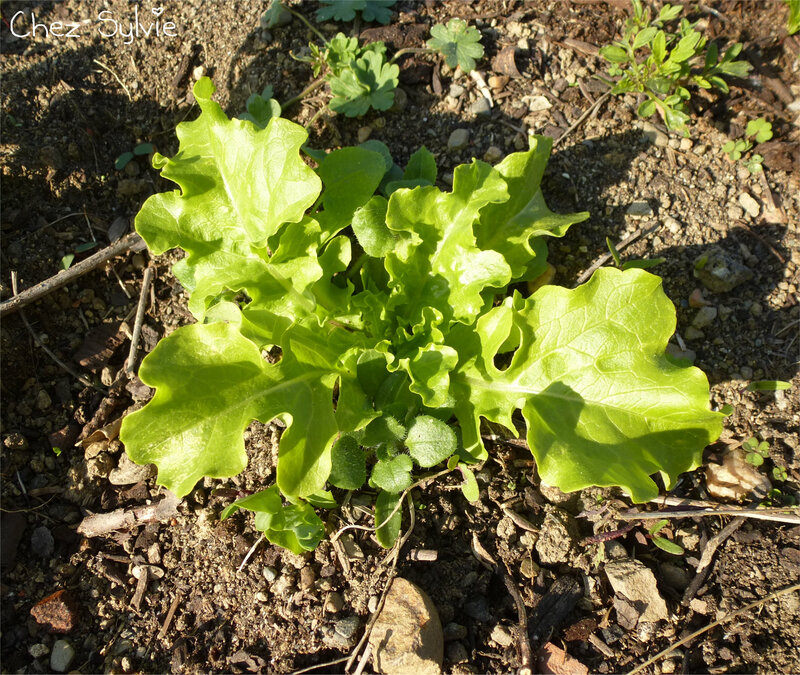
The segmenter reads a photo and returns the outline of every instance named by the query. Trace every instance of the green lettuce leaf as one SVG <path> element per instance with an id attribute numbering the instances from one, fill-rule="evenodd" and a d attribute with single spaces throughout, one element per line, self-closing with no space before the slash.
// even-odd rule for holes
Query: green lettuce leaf
<path id="1" fill-rule="evenodd" d="M 527 439 L 544 482 L 569 492 L 593 485 L 623 487 L 635 501 L 642 502 L 657 496 L 658 490 L 650 475 L 660 471 L 670 486 L 680 473 L 699 467 L 703 448 L 720 434 L 723 416 L 708 409 L 708 382 L 700 369 L 674 366 L 663 353 L 676 325 L 674 309 L 662 290 L 660 279 L 642 270 L 599 269 L 588 283 L 574 290 L 546 285 L 532 296 L 519 312 L 509 311 L 510 302 L 484 315 L 478 323 L 476 336 L 461 330 L 459 349 L 461 362 L 450 376 L 464 443 L 477 457 L 483 453 L 478 424 L 481 416 L 514 430 L 511 414 L 520 408 L 528 426 Z M 520 345 L 507 369 L 499 372 L 492 360 L 511 329 L 520 332 Z"/>

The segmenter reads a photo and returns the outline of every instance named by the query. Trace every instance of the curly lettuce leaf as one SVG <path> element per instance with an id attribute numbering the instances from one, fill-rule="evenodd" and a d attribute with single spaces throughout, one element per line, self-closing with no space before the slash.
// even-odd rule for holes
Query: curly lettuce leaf
<path id="1" fill-rule="evenodd" d="M 278 365 L 267 364 L 254 344 L 240 334 L 234 324 L 214 323 L 184 326 L 160 342 L 141 364 L 140 379 L 157 391 L 146 407 L 125 417 L 120 435 L 130 457 L 137 463 L 154 463 L 159 468 L 158 481 L 179 496 L 186 495 L 203 476 L 228 477 L 244 471 L 247 461 L 242 434 L 253 419 L 266 423 L 279 416 L 288 424 L 280 443 L 277 482 L 284 496 L 306 496 L 322 490 L 331 470 L 331 446 L 339 430 L 333 408 L 333 387 L 340 376 L 349 377 L 337 358 L 349 348 L 350 334 L 341 330 L 327 331 L 295 325 L 286 331 L 284 355 Z"/>
<path id="2" fill-rule="evenodd" d="M 386 258 L 385 264 L 393 291 L 390 307 L 414 324 L 420 322 L 423 307 L 434 307 L 445 319 L 472 323 L 484 304 L 481 292 L 487 287 L 504 287 L 511 279 L 511 270 L 502 255 L 496 251 L 482 250 L 477 246 L 473 229 L 482 208 L 491 203 L 507 201 L 509 197 L 506 182 L 489 164 L 475 160 L 472 164 L 456 167 L 452 192 L 444 193 L 434 186 L 399 190 L 391 195 L 385 222 L 391 230 L 407 235 Z"/>
<path id="3" fill-rule="evenodd" d="M 596 272 L 588 283 L 574 290 L 551 286 L 543 287 L 516 312 L 509 301 L 480 318 L 475 335 L 457 330 L 460 365 L 449 375 L 465 447 L 476 457 L 484 453 L 479 431 L 480 416 L 514 430 L 511 414 L 520 408 L 528 426 L 527 439 L 544 483 L 572 492 L 592 485 L 621 487 L 638 503 L 655 497 L 659 490 L 649 475 L 660 471 L 670 486 L 680 473 L 699 467 L 703 448 L 720 434 L 723 416 L 708 409 L 708 382 L 700 369 L 675 366 L 665 355 L 665 347 L 675 328 L 675 310 L 661 288 L 661 279 L 641 270 L 621 271 L 609 267 Z M 507 370 L 500 371 L 492 363 L 498 349 L 512 331 L 519 332 L 519 346 Z"/>

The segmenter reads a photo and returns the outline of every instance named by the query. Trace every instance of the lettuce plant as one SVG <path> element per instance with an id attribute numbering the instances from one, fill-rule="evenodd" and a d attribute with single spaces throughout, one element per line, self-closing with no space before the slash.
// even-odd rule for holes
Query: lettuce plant
<path id="1" fill-rule="evenodd" d="M 313 507 L 334 507 L 332 488 L 376 490 L 376 518 L 380 543 L 390 545 L 400 528 L 398 503 L 415 467 L 463 467 L 466 494 L 478 494 L 468 466 L 488 457 L 481 434 L 482 418 L 503 426 L 516 436 L 522 420 L 543 482 L 569 492 L 592 485 L 619 486 L 638 502 L 658 494 L 651 475 L 660 471 L 666 484 L 700 464 L 702 448 L 720 434 L 722 415 L 708 409 L 708 382 L 700 370 L 675 364 L 664 352 L 675 327 L 675 312 L 657 277 L 641 269 L 601 269 L 576 290 L 547 285 L 526 298 L 511 285 L 539 277 L 546 267 L 546 237 L 559 237 L 589 214 L 554 214 L 547 207 L 539 186 L 551 148 L 549 138 L 533 137 L 529 151 L 512 154 L 494 167 L 478 160 L 455 169 L 451 192 L 437 188 L 435 158 L 423 147 L 400 169 L 380 142 L 325 152 L 307 150 L 319 164 L 315 170 L 303 158 L 306 130 L 285 119 L 272 116 L 264 129 L 248 120 L 228 119 L 211 97 L 215 88 L 205 77 L 194 86 L 200 118 L 178 125 L 179 151 L 172 159 L 156 154 L 153 164 L 180 189 L 151 196 L 136 217 L 136 228 L 155 255 L 178 246 L 187 254 L 172 270 L 190 294 L 189 307 L 197 320 L 164 338 L 142 364 L 139 377 L 157 391 L 147 406 L 125 417 L 120 435 L 133 461 L 158 465 L 158 481 L 182 497 L 203 477 L 228 477 L 245 470 L 247 459 L 242 433 L 252 421 L 283 421 L 275 484 L 230 506 L 257 511 L 256 525 L 271 541 L 298 551 L 313 548 L 325 531 Z"/>

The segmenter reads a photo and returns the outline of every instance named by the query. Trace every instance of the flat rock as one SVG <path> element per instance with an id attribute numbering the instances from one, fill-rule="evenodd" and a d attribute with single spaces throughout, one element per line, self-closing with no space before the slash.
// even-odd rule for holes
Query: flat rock
<path id="1" fill-rule="evenodd" d="M 579 661 L 554 644 L 549 642 L 542 646 L 537 655 L 537 664 L 539 673 L 551 675 L 588 675 L 589 671 L 587 667 Z"/>
<path id="2" fill-rule="evenodd" d="M 669 139 L 668 135 L 653 125 L 652 123 L 645 121 L 642 125 L 642 131 L 644 136 L 654 145 L 658 147 L 665 147 L 669 144 Z"/>
<path id="3" fill-rule="evenodd" d="M 426 593 L 414 584 L 398 576 L 392 582 L 383 607 L 370 633 L 369 642 L 373 651 L 373 665 L 377 672 L 387 675 L 403 675 L 407 673 L 440 675 L 444 652 L 443 631 L 436 607 Z"/>
<path id="4" fill-rule="evenodd" d="M 68 592 L 62 589 L 42 599 L 31 608 L 30 613 L 36 623 L 43 627 L 50 633 L 63 634 L 71 632 L 75 627 L 78 621 L 77 605 Z"/>
<path id="5" fill-rule="evenodd" d="M 476 101 L 471 104 L 470 108 L 470 112 L 476 115 L 481 116 L 488 116 L 491 112 L 491 105 L 488 99 L 480 95 L 476 100 Z"/>
<path id="6" fill-rule="evenodd" d="M 639 622 L 653 622 L 668 619 L 668 612 L 666 604 L 658 592 L 656 580 L 653 572 L 640 561 L 628 558 L 616 560 L 607 564 L 605 570 L 610 583 L 616 594 L 624 597 L 636 610 L 639 614 Z"/>
<path id="7" fill-rule="evenodd" d="M 721 293 L 729 291 L 753 277 L 752 271 L 737 259 L 718 246 L 712 246 L 694 261 L 694 276 L 700 280 L 706 288 L 716 293 Z"/>
<path id="8" fill-rule="evenodd" d="M 627 215 L 638 217 L 643 217 L 652 216 L 654 212 L 652 207 L 647 201 L 638 201 L 630 204 L 626 211 Z"/>
<path id="9" fill-rule="evenodd" d="M 37 557 L 43 559 L 49 559 L 53 553 L 54 549 L 54 539 L 52 534 L 46 526 L 39 526 L 33 532 L 31 538 L 31 552 Z"/>
<path id="10" fill-rule="evenodd" d="M 136 464 L 125 454 L 121 454 L 118 467 L 109 472 L 108 479 L 111 484 L 117 486 L 134 484 L 147 479 L 155 475 L 156 471 L 154 466 L 150 464 L 142 465 Z"/>

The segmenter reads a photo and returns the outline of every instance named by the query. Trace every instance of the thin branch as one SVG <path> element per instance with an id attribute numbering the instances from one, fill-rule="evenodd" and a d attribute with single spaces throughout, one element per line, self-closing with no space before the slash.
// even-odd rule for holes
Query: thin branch
<path id="1" fill-rule="evenodd" d="M 148 291 L 153 275 L 154 270 L 149 265 L 144 272 L 138 307 L 137 310 L 130 348 L 128 357 L 126 361 L 125 370 L 129 375 L 133 374 L 141 331 L 148 298 Z"/>
<path id="2" fill-rule="evenodd" d="M 392 64 L 398 59 L 402 56 L 410 54 L 434 54 L 436 51 L 429 48 L 419 48 L 407 47 L 409 48 L 404 48 L 397 51 L 390 60 L 389 63 Z"/>
<path id="3" fill-rule="evenodd" d="M 794 585 L 777 591 L 765 597 L 727 614 L 719 619 L 698 630 L 686 637 L 671 645 L 629 672 L 628 675 L 634 675 L 640 672 L 648 666 L 654 663 L 677 648 L 687 643 L 706 632 L 727 621 L 734 618 L 739 615 L 762 605 L 771 600 L 783 595 L 793 592 L 800 591 L 800 584 Z"/>
<path id="4" fill-rule="evenodd" d="M 675 511 L 633 512 L 615 514 L 614 518 L 618 520 L 649 520 L 694 517 L 723 516 L 732 516 L 784 523 L 800 524 L 800 515 L 788 513 L 794 509 L 777 508 L 763 509 L 749 509 L 730 507 L 722 507 L 710 509 L 688 509 Z"/>
<path id="5" fill-rule="evenodd" d="M 578 127 L 610 97 L 611 92 L 606 92 L 592 105 L 588 108 L 584 114 L 577 120 L 557 139 L 553 143 L 553 147 L 555 147 L 567 136 Z"/>
<path id="6" fill-rule="evenodd" d="M 660 227 L 656 224 L 644 230 L 639 229 L 616 244 L 617 251 L 620 252 L 625 248 L 637 240 L 650 234 Z M 612 258 L 611 253 L 605 253 L 582 274 L 578 278 L 575 283 L 576 287 L 590 278 L 593 273 L 609 260 Z"/>
<path id="7" fill-rule="evenodd" d="M 311 672 L 318 669 L 325 668 L 342 663 L 348 660 L 348 657 L 343 657 L 330 661 L 313 665 L 299 670 L 294 671 L 289 675 L 301 675 L 305 673 Z"/>
<path id="8" fill-rule="evenodd" d="M 103 391 L 104 389 L 94 384 L 82 375 L 78 373 L 57 357 L 55 353 L 46 346 L 40 339 L 33 329 L 23 311 L 20 310 L 19 314 L 25 326 L 35 343 L 39 347 L 58 365 L 69 374 L 85 386 Z M 19 297 L 17 289 L 17 272 L 12 269 L 11 274 L 12 291 L 15 298 Z"/>
<path id="9" fill-rule="evenodd" d="M 320 39 L 327 45 L 328 41 L 324 35 L 301 14 L 287 5 L 283 4 L 284 9 L 286 9 L 289 13 L 298 18 Z"/>
<path id="10" fill-rule="evenodd" d="M 36 301 L 76 279 L 86 273 L 93 270 L 119 254 L 129 250 L 134 252 L 143 250 L 146 246 L 144 242 L 138 234 L 131 233 L 111 244 L 111 245 L 69 268 L 23 291 L 6 301 L 0 303 L 0 318 Z"/>
<path id="11" fill-rule="evenodd" d="M 298 94 L 281 105 L 281 109 L 284 110 L 297 102 L 323 85 L 326 81 L 326 77 L 321 77 L 313 82 Z"/>
<path id="12" fill-rule="evenodd" d="M 112 75 L 117 82 L 118 82 L 125 92 L 130 102 L 133 100 L 130 92 L 128 88 L 115 72 L 108 66 L 97 59 L 93 59 L 93 63 L 98 65 Z"/>

